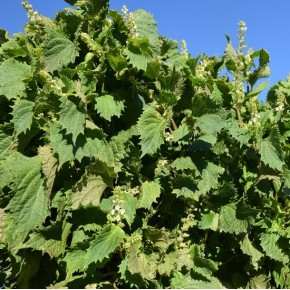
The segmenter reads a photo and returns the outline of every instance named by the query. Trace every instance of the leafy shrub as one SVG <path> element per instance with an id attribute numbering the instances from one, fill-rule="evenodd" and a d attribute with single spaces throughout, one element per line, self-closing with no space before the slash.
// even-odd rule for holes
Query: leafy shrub
<path id="1" fill-rule="evenodd" d="M 32 288 L 59 287 L 80 288 L 102 287 L 135 288 L 239 288 L 290 287 L 289 250 L 290 131 L 289 124 L 290 80 L 282 81 L 269 90 L 267 103 L 259 102 L 258 96 L 268 84 L 259 80 L 269 75 L 269 55 L 264 49 L 245 52 L 245 22 L 239 24 L 239 47 L 235 50 L 229 38 L 223 57 L 209 57 L 203 54 L 194 59 L 187 53 L 185 41 L 180 52 L 176 41 L 159 36 L 154 18 L 142 9 L 129 14 L 125 6 L 122 14 L 109 9 L 107 0 L 70 1 L 77 9 L 67 9 L 57 14 L 54 20 L 46 18 L 33 11 L 29 3 L 24 3 L 29 19 L 24 33 L 11 38 L 5 31 L 1 30 L 0 67 L 0 108 L 1 112 L 0 137 L 0 217 L 1 279 L 7 287 Z"/>

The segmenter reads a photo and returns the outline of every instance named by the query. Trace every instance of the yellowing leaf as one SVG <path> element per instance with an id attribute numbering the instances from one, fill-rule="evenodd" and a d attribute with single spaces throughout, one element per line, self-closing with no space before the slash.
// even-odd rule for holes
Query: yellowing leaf
<path id="1" fill-rule="evenodd" d="M 98 206 L 100 202 L 100 199 L 103 193 L 107 186 L 106 184 L 100 176 L 96 176 L 90 175 L 88 176 L 84 175 L 80 182 L 77 185 L 73 191 L 72 196 L 72 209 L 75 210 L 82 206 L 83 207 L 85 207 L 89 205 Z"/>
<path id="2" fill-rule="evenodd" d="M 52 189 L 54 181 L 56 175 L 57 165 L 57 160 L 53 155 L 51 148 L 48 146 L 41 146 L 43 147 L 39 147 L 38 152 L 42 162 L 42 171 L 45 177 L 47 190 L 50 193 Z"/>

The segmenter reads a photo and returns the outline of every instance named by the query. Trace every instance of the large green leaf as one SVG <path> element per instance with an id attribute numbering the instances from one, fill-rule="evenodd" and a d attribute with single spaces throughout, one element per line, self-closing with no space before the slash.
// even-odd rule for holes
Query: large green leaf
<path id="1" fill-rule="evenodd" d="M 67 98 L 63 98 L 61 106 L 62 110 L 60 112 L 60 117 L 59 121 L 63 128 L 66 129 L 67 134 L 72 134 L 73 141 L 76 142 L 76 140 L 79 134 L 84 133 L 85 117 L 85 116 L 84 112 L 80 111 L 79 108 L 74 102 Z"/>
<path id="2" fill-rule="evenodd" d="M 22 99 L 17 99 L 14 104 L 13 107 L 12 115 L 13 117 L 12 121 L 14 124 L 16 135 L 18 135 L 23 132 L 24 133 L 29 129 L 30 129 L 32 122 L 34 113 L 33 112 L 34 107 L 35 103 L 28 100 Z"/>
<path id="3" fill-rule="evenodd" d="M 43 224 L 48 214 L 48 196 L 44 186 L 44 181 L 41 175 L 41 160 L 37 157 L 29 158 L 17 153 L 12 155 L 7 159 L 6 163 L 10 173 L 14 194 L 7 207 L 13 219 L 13 228 L 14 230 L 12 234 L 16 241 L 23 241 L 31 230 Z M 17 164 L 17 166 L 13 165 Z"/>
<path id="4" fill-rule="evenodd" d="M 271 131 L 270 135 L 265 139 L 261 141 L 261 159 L 264 164 L 268 165 L 272 168 L 281 171 L 284 164 L 283 159 L 283 152 L 281 148 L 280 141 L 279 139 L 280 135 L 277 129 L 278 128 L 273 127 Z"/>
<path id="5" fill-rule="evenodd" d="M 32 77 L 32 71 L 30 66 L 24 63 L 21 63 L 12 59 L 3 61 L 0 65 L 0 95 L 4 95 L 9 100 L 18 96 L 25 96 L 25 90 L 26 86 L 25 81 Z"/>
<path id="6" fill-rule="evenodd" d="M 124 103 L 125 102 L 116 100 L 113 96 L 109 95 L 104 95 L 96 98 L 96 103 L 95 108 L 100 115 L 102 117 L 108 121 L 111 121 L 111 118 L 114 116 L 120 117 L 122 112 L 124 109 Z"/>
<path id="7" fill-rule="evenodd" d="M 164 141 L 163 138 L 163 133 L 166 127 L 166 122 L 160 114 L 160 113 L 152 108 L 145 109 L 138 122 L 138 128 L 140 133 L 141 143 L 140 141 L 142 153 L 141 158 L 146 154 L 151 155 L 155 153 Z"/>
<path id="8" fill-rule="evenodd" d="M 45 40 L 43 44 L 43 48 L 45 59 L 46 66 L 45 69 L 46 71 L 51 72 L 58 70 L 62 68 L 75 60 L 77 53 L 76 48 L 73 42 L 71 41 L 63 34 L 54 30 L 49 30 L 45 37 Z"/>
<path id="9" fill-rule="evenodd" d="M 141 9 L 136 11 L 131 14 L 137 29 L 136 29 L 139 36 L 140 37 L 147 37 L 149 41 L 151 49 L 152 49 L 156 57 L 159 54 L 160 50 L 159 34 L 157 29 L 157 25 L 151 14 Z"/>
<path id="10" fill-rule="evenodd" d="M 79 208 L 80 207 L 85 207 L 90 205 L 95 206 L 95 207 L 99 205 L 100 201 L 100 199 L 103 193 L 107 186 L 107 185 L 100 176 L 96 176 L 90 175 L 85 174 L 82 178 L 77 184 L 73 190 L 72 197 L 72 209 L 74 210 Z"/>
<path id="11" fill-rule="evenodd" d="M 229 204 L 221 207 L 221 211 L 219 217 L 219 222 L 218 229 L 222 231 L 234 234 L 247 233 L 250 225 L 248 219 L 241 219 L 237 217 L 237 208 L 235 204 Z"/>
<path id="12" fill-rule="evenodd" d="M 225 126 L 225 123 L 219 115 L 215 114 L 206 114 L 197 119 L 196 126 L 200 128 L 202 131 L 203 132 L 207 134 L 215 134 L 220 132 L 222 128 L 226 127 Z"/>
<path id="13" fill-rule="evenodd" d="M 110 254 L 114 252 L 115 250 L 120 244 L 124 239 L 126 237 L 125 233 L 119 226 L 112 224 L 104 227 L 102 231 L 95 238 L 91 243 L 90 246 L 87 251 L 87 261 L 88 265 L 91 263 L 101 262 L 106 258 L 108 258 Z"/>
<path id="14" fill-rule="evenodd" d="M 280 237 L 277 234 L 273 233 L 263 233 L 260 238 L 261 244 L 261 246 L 265 252 L 267 256 L 275 260 L 285 263 L 289 263 L 289 257 L 279 245 L 278 241 Z M 287 249 L 288 251 L 288 247 L 287 245 Z"/>

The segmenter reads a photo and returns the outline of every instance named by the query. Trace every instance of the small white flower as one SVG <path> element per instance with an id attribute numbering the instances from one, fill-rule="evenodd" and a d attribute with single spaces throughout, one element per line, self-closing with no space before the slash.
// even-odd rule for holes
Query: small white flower
<path id="1" fill-rule="evenodd" d="M 120 215 L 117 215 L 116 217 L 116 221 L 119 222 L 121 219 Z"/>
<path id="2" fill-rule="evenodd" d="M 120 206 L 118 205 L 116 205 L 115 208 L 116 211 L 119 211 L 120 210 Z"/>
<path id="3" fill-rule="evenodd" d="M 125 210 L 123 209 L 121 209 L 119 213 L 121 214 L 119 215 L 124 215 L 125 214 Z"/>
<path id="4" fill-rule="evenodd" d="M 110 213 L 112 214 L 110 215 L 114 215 L 115 214 L 115 210 L 113 208 Z"/>

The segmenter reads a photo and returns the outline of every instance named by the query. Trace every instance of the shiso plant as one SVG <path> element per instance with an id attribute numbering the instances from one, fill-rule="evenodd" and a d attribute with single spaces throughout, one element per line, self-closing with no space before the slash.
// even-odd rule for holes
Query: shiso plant
<path id="1" fill-rule="evenodd" d="M 131 13 L 124 5 L 121 12 L 109 9 L 109 0 L 65 0 L 76 9 L 67 8 L 57 14 L 54 19 L 47 18 L 34 11 L 31 5 L 24 1 L 29 20 L 25 27 L 25 33 L 18 33 L 12 37 L 4 30 L 0 31 L 0 284 L 12 288 L 290 288 L 290 207 L 289 197 L 290 191 L 290 117 L 289 113 L 290 91 L 290 79 L 279 82 L 269 90 L 266 103 L 258 100 L 259 94 L 266 89 L 268 83 L 261 80 L 269 76 L 269 53 L 263 49 L 255 51 L 246 47 L 246 24 L 240 21 L 238 35 L 238 48 L 234 48 L 228 35 L 225 52 L 221 57 L 202 55 L 193 57 L 188 53 L 185 40 L 180 46 L 178 42 L 159 35 L 152 15 L 142 9 Z"/>

